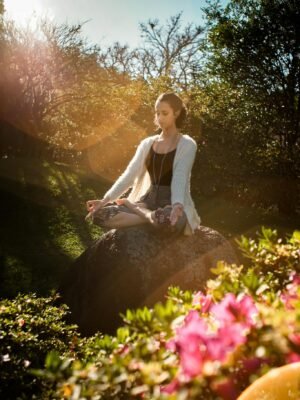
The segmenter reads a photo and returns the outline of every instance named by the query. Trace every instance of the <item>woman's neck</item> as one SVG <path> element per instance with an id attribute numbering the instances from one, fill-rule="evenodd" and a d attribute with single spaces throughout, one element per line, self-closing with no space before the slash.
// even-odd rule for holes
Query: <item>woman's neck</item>
<path id="1" fill-rule="evenodd" d="M 163 129 L 162 131 L 159 135 L 159 138 L 162 140 L 171 140 L 175 137 L 179 135 L 179 132 L 177 128 L 173 129 L 167 130 L 164 131 Z"/>

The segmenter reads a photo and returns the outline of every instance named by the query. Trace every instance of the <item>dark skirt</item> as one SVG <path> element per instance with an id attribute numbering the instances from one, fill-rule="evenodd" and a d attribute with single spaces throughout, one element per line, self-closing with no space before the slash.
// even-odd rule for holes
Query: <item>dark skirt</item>
<path id="1" fill-rule="evenodd" d="M 181 233 L 182 233 L 185 227 L 187 220 L 185 212 L 183 210 L 182 216 L 180 216 L 174 226 L 171 225 L 169 219 L 172 208 L 171 203 L 171 190 L 170 186 L 163 186 L 151 185 L 147 191 L 135 204 L 144 203 L 146 208 L 152 211 L 156 210 L 156 214 L 159 224 L 154 226 L 155 230 L 163 232 L 167 234 L 172 233 L 176 236 Z M 134 210 L 130 209 L 125 205 L 119 205 L 114 202 L 109 202 L 95 213 L 92 218 L 93 223 L 99 226 L 105 230 L 112 229 L 105 226 L 105 222 L 120 212 L 124 212 L 132 214 L 135 214 Z"/>

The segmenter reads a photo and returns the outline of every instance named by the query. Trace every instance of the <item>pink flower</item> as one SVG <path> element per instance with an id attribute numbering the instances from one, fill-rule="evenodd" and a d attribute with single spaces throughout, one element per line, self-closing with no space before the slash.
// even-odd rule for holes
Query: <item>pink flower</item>
<path id="1" fill-rule="evenodd" d="M 293 282 L 291 283 L 297 287 L 300 285 L 300 275 L 298 274 L 294 271 L 290 274 L 290 280 Z"/>
<path id="2" fill-rule="evenodd" d="M 232 293 L 227 293 L 222 301 L 218 304 L 214 304 L 211 308 L 211 312 L 220 323 L 224 324 L 239 323 L 246 328 L 248 328 L 254 325 L 254 318 L 257 314 L 257 309 L 251 296 L 245 295 L 239 299 Z"/>
<path id="3" fill-rule="evenodd" d="M 200 318 L 199 314 L 197 310 L 190 310 L 188 314 L 186 315 L 185 319 L 185 323 L 188 323 L 188 330 L 189 330 L 195 327 L 199 328 L 201 331 L 206 332 L 207 328 L 207 326 L 204 320 L 205 319 Z M 184 329 L 181 327 L 179 329 L 181 331 Z"/>
<path id="4" fill-rule="evenodd" d="M 213 303 L 212 297 L 210 294 L 206 295 L 205 295 L 200 291 L 193 296 L 193 298 L 192 305 L 196 305 L 200 304 L 201 308 L 201 310 L 203 313 L 207 313 Z"/>
<path id="5" fill-rule="evenodd" d="M 298 290 L 300 282 L 300 276 L 295 273 L 291 273 L 290 276 L 291 283 L 290 283 L 286 286 L 286 290 L 282 293 L 280 297 L 283 302 L 285 306 L 288 310 L 291 310 L 295 308 L 295 302 L 300 299 L 299 298 Z"/>
<path id="6" fill-rule="evenodd" d="M 168 349 L 177 350 L 179 354 L 181 368 L 184 375 L 189 379 L 201 374 L 205 363 L 213 361 L 225 361 L 228 353 L 233 351 L 236 347 L 245 342 L 246 338 L 241 329 L 239 324 L 221 325 L 217 331 L 210 331 L 207 325 L 196 310 L 191 310 L 184 320 L 184 325 L 177 329 L 177 333 L 176 337 L 170 340 L 167 345 Z"/>
<path id="7" fill-rule="evenodd" d="M 298 333 L 292 333 L 288 335 L 288 338 L 291 343 L 291 348 L 294 350 L 296 349 L 296 351 L 292 351 L 286 356 L 286 359 L 287 363 L 299 362 L 300 360 L 300 355 L 297 351 L 298 350 L 299 352 L 300 348 L 300 334 Z"/>
<path id="8" fill-rule="evenodd" d="M 238 346 L 246 342 L 246 337 L 238 324 L 231 324 L 233 325 L 222 326 L 219 328 L 214 337 L 207 341 L 207 348 L 210 358 L 214 360 L 225 361 L 226 358 L 229 352 L 231 352 Z"/>
<path id="9" fill-rule="evenodd" d="M 166 342 L 165 347 L 169 350 L 173 352 L 175 352 L 177 348 L 176 345 L 176 340 L 173 338 L 170 339 Z"/>
<path id="10" fill-rule="evenodd" d="M 161 393 L 165 393 L 170 394 L 174 393 L 180 387 L 180 383 L 177 378 L 175 378 L 169 383 L 170 384 L 162 385 L 160 389 Z"/>
<path id="11" fill-rule="evenodd" d="M 184 326 L 177 329 L 176 347 L 179 352 L 180 356 L 180 363 L 183 370 L 185 374 L 191 377 L 195 376 L 201 373 L 203 365 L 203 357 L 200 345 L 204 343 L 204 339 L 206 335 L 207 326 L 203 319 L 200 318 L 199 313 L 195 310 L 191 310 L 185 319 Z"/>
<path id="12" fill-rule="evenodd" d="M 206 341 L 206 359 L 214 361 L 218 360 L 219 361 L 223 361 L 225 360 L 228 353 L 229 348 L 225 346 L 224 345 L 222 338 L 218 335 L 214 334 Z"/>
<path id="13" fill-rule="evenodd" d="M 181 351 L 180 356 L 180 364 L 183 371 L 186 376 L 190 378 L 194 377 L 200 374 L 201 374 L 203 367 L 204 360 L 203 359 L 203 355 L 199 347 L 199 345 L 195 345 L 194 349 L 189 348 L 191 349 Z"/>
<path id="14" fill-rule="evenodd" d="M 130 351 L 130 347 L 126 344 L 122 344 L 116 351 L 116 353 L 124 355 L 128 354 Z"/>
<path id="15" fill-rule="evenodd" d="M 295 309 L 295 301 L 299 300 L 298 299 L 298 296 L 295 294 L 286 292 L 281 294 L 280 298 L 284 304 L 284 305 L 287 310 L 291 310 Z"/>
<path id="16" fill-rule="evenodd" d="M 298 362 L 300 361 L 300 354 L 293 352 L 289 353 L 286 357 L 286 361 L 288 364 Z"/>
<path id="17" fill-rule="evenodd" d="M 299 347 L 300 347 L 300 333 L 292 333 L 288 335 L 288 339 L 295 345 Z"/>

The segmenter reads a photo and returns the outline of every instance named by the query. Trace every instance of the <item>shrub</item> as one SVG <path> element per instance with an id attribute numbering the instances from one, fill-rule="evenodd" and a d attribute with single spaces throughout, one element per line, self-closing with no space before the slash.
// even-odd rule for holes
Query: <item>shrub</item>
<path id="1" fill-rule="evenodd" d="M 300 292 L 299 288 L 300 244 L 300 232 L 296 231 L 284 242 L 277 238 L 277 232 L 262 227 L 262 234 L 257 241 L 242 237 L 239 244 L 246 256 L 251 258 L 253 265 L 249 268 L 219 262 L 213 271 L 217 278 L 208 281 L 206 293 L 183 291 L 176 287 L 169 287 L 165 303 L 157 303 L 152 309 L 146 308 L 128 311 L 122 316 L 125 324 L 119 328 L 115 337 L 90 338 L 89 343 L 85 342 L 85 352 L 92 349 L 88 357 L 84 359 L 79 356 L 72 360 L 53 353 L 48 355 L 46 369 L 39 371 L 40 375 L 56 381 L 56 394 L 58 398 L 73 399 L 129 399 L 133 398 L 154 399 L 235 399 L 247 385 L 273 367 L 300 360 Z"/>
<path id="2" fill-rule="evenodd" d="M 37 298 L 35 294 L 25 295 L 19 294 L 14 300 L 0 300 L 0 307 L 0 399 L 22 399 L 37 398 L 49 399 L 53 384 L 49 381 L 33 375 L 30 371 L 35 368 L 44 368 L 45 355 L 55 348 L 63 356 L 71 358 L 73 353 L 77 351 L 78 334 L 75 326 L 65 325 L 64 318 L 67 312 L 67 306 L 55 307 L 56 295 L 45 298 Z"/>

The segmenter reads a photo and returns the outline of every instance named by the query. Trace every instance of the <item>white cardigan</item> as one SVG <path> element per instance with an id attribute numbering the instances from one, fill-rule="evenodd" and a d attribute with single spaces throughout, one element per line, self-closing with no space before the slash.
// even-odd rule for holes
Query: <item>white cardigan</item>
<path id="1" fill-rule="evenodd" d="M 192 235 L 196 229 L 199 229 L 201 219 L 197 212 L 193 201 L 191 197 L 190 186 L 191 171 L 195 158 L 197 149 L 197 145 L 194 139 L 186 134 L 182 134 L 177 145 L 173 165 L 173 172 L 171 184 L 171 201 L 172 205 L 178 202 L 182 204 L 187 217 L 187 222 L 184 231 L 184 235 Z M 146 158 L 155 139 L 159 138 L 158 134 L 143 139 L 138 146 L 135 154 L 124 171 L 115 182 L 109 190 L 103 196 L 113 202 L 123 194 L 128 188 L 133 187 L 128 197 L 128 200 L 135 202 L 139 200 L 142 195 L 144 195 L 151 184 L 151 179 L 145 164 Z"/>

